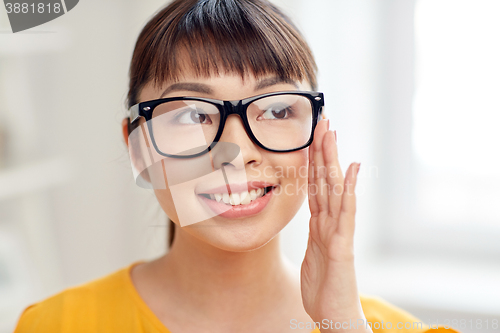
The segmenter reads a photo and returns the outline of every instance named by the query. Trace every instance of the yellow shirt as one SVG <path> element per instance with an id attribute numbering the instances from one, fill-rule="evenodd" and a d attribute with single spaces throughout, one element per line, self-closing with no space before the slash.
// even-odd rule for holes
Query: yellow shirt
<path id="1" fill-rule="evenodd" d="M 99 279 L 74 287 L 65 290 L 38 303 L 28 306 L 23 312 L 14 333 L 90 333 L 171 333 L 148 307 L 135 289 L 130 276 L 131 269 L 137 262 Z M 458 332 L 452 329 L 446 330 L 442 328 L 429 329 L 424 322 L 424 327 L 418 326 L 420 320 L 400 309 L 378 298 L 361 296 L 361 302 L 367 321 L 372 323 L 373 332 L 409 332 L 413 333 L 436 332 Z M 320 333 L 319 329 L 313 327 L 314 323 L 301 323 L 291 320 L 290 328 L 304 328 L 311 327 L 311 333 Z M 321 322 L 322 328 L 335 323 Z M 414 326 L 416 328 L 405 329 L 404 324 L 408 327 Z M 403 329 L 397 329 L 398 324 Z"/>

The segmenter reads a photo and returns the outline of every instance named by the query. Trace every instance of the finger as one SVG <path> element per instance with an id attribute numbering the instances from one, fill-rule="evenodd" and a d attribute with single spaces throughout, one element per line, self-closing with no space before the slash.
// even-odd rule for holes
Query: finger
<path id="1" fill-rule="evenodd" d="M 312 193 L 316 198 L 316 200 L 319 212 L 328 211 L 328 194 L 326 178 L 326 167 L 324 163 L 323 148 L 323 142 L 325 135 L 328 130 L 328 120 L 322 120 L 319 124 L 316 129 L 315 134 L 313 145 L 313 159 L 314 187 L 311 188 Z"/>
<path id="2" fill-rule="evenodd" d="M 334 132 L 328 131 L 323 142 L 324 157 L 326 168 L 328 172 L 326 179 L 329 191 L 328 203 L 329 215 L 337 220 L 339 217 L 342 200 L 342 195 L 344 187 L 344 179 L 338 159 L 338 151 Z"/>
<path id="3" fill-rule="evenodd" d="M 313 154 L 313 146 L 312 144 L 309 148 L 308 178 L 308 199 L 311 216 L 316 216 L 319 212 L 318 203 L 317 205 L 316 197 L 313 193 L 315 184 L 314 177 L 314 173 L 313 169 L 314 165 Z"/>
<path id="4" fill-rule="evenodd" d="M 317 198 L 317 194 L 319 191 L 317 181 L 317 165 L 317 161 L 314 159 L 317 158 L 317 153 L 314 153 L 318 146 L 318 141 L 321 148 L 321 143 L 322 135 L 320 135 L 326 131 L 321 131 L 326 121 L 320 121 L 315 129 L 314 138 L 313 142 L 309 148 L 309 182 L 308 187 L 309 193 L 309 204 L 312 216 L 317 216 L 320 210 Z"/>
<path id="5" fill-rule="evenodd" d="M 360 167 L 360 163 L 352 163 L 349 167 L 346 173 L 345 181 L 344 186 L 344 191 L 342 197 L 342 201 L 341 208 L 338 225 L 338 232 L 343 235 L 347 237 L 352 238 L 354 234 L 355 223 L 356 203 L 355 188 L 357 181 L 357 176 Z"/>

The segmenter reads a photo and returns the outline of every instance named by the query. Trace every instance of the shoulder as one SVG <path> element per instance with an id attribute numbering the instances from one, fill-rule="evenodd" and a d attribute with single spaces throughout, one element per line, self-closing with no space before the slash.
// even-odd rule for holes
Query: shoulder
<path id="1" fill-rule="evenodd" d="M 394 319 L 403 320 L 418 321 L 418 319 L 412 315 L 398 307 L 389 303 L 383 299 L 379 297 L 370 295 L 361 295 L 360 299 L 364 314 L 368 321 L 373 321 L 375 322 L 383 320 L 390 320 Z"/>
<path id="2" fill-rule="evenodd" d="M 442 327 L 429 327 L 427 322 L 426 323 L 404 310 L 394 305 L 389 303 L 381 298 L 375 296 L 361 295 L 360 298 L 361 304 L 366 318 L 366 322 L 372 327 L 373 332 L 388 332 L 396 330 L 399 332 L 417 333 L 434 332 L 438 333 L 440 332 L 459 333 L 452 329 L 445 329 Z"/>
<path id="3" fill-rule="evenodd" d="M 130 265 L 110 274 L 95 280 L 73 287 L 68 288 L 39 302 L 32 304 L 25 309 L 21 315 L 16 328 L 15 333 L 33 332 L 45 332 L 88 331 L 97 325 L 97 318 L 106 315 L 113 316 L 113 312 L 119 311 L 120 306 L 130 302 L 127 292 L 123 289 L 127 288 L 126 280 Z"/>

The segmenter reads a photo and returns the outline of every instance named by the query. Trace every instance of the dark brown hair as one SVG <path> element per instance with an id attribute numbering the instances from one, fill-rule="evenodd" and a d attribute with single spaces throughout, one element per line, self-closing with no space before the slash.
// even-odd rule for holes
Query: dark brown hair
<path id="1" fill-rule="evenodd" d="M 150 81 L 157 85 L 167 81 L 176 81 L 187 62 L 198 76 L 205 77 L 222 73 L 236 73 L 244 77 L 250 73 L 257 77 L 273 74 L 281 78 L 309 82 L 313 90 L 316 90 L 316 65 L 310 49 L 298 30 L 287 16 L 267 0 L 175 0 L 156 14 L 144 27 L 137 40 L 133 54 L 130 69 L 130 80 L 127 101 L 129 107 L 137 103 L 141 89 Z M 169 247 L 173 241 L 175 229 L 174 223 L 170 221 L 169 232 Z"/>

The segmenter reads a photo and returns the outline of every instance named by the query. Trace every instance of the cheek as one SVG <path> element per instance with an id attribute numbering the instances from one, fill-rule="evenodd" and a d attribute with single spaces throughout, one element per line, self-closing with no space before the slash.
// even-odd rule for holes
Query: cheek
<path id="1" fill-rule="evenodd" d="M 204 221 L 213 217 L 214 213 L 205 209 L 196 193 L 196 189 L 205 182 L 213 182 L 213 178 L 217 178 L 218 174 L 213 172 L 211 160 L 208 154 L 203 155 L 195 158 L 185 159 L 163 158 L 160 163 L 156 163 L 153 167 L 149 168 L 151 177 L 155 189 L 155 194 L 162 208 L 173 221 L 178 222 L 183 226 Z"/>
<path id="2" fill-rule="evenodd" d="M 276 211 L 282 224 L 286 225 L 295 215 L 301 206 L 307 196 L 308 168 L 308 149 L 304 149 L 299 151 L 291 153 L 275 155 L 272 162 L 275 172 L 275 179 L 279 181 L 280 186 L 276 194 Z"/>
<path id="3" fill-rule="evenodd" d="M 154 190 L 155 194 L 156 197 L 161 207 L 170 219 L 177 222 L 179 219 L 177 213 L 170 190 L 168 188 L 163 190 L 157 190 L 159 189 Z"/>
<path id="4" fill-rule="evenodd" d="M 278 155 L 273 162 L 274 167 L 276 170 L 276 177 L 280 182 L 280 184 L 288 185 L 288 188 L 292 188 L 292 183 L 294 187 L 298 185 L 304 184 L 308 178 L 308 149 L 304 149 L 299 151 L 291 153 L 286 154 Z"/>

